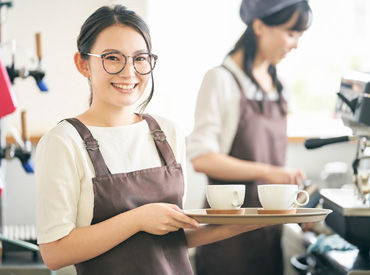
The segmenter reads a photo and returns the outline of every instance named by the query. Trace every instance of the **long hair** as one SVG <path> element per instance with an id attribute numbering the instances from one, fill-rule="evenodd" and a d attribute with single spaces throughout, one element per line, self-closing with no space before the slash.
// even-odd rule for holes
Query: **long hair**
<path id="1" fill-rule="evenodd" d="M 111 7 L 104 6 L 98 9 L 91 15 L 87 19 L 82 26 L 77 41 L 77 47 L 83 59 L 87 60 L 89 56 L 83 53 L 89 53 L 94 44 L 98 35 L 105 29 L 110 26 L 120 24 L 134 28 L 139 33 L 140 33 L 145 41 L 149 53 L 151 53 L 152 48 L 151 39 L 148 27 L 141 17 L 138 16 L 135 12 L 128 9 L 122 5 L 115 5 Z M 142 113 L 150 101 L 154 92 L 154 81 L 153 74 L 151 71 L 151 82 L 152 82 L 150 95 L 139 106 Z M 90 106 L 93 100 L 91 92 Z"/>
<path id="2" fill-rule="evenodd" d="M 268 26 L 276 26 L 281 25 L 289 21 L 294 14 L 298 11 L 298 16 L 294 26 L 292 26 L 290 30 L 299 31 L 304 31 L 308 29 L 311 23 L 312 15 L 311 9 L 306 1 L 303 1 L 287 7 L 268 16 L 259 19 Z M 256 55 L 258 46 L 257 43 L 257 39 L 252 26 L 249 26 L 237 42 L 234 47 L 229 53 L 230 56 L 240 49 L 243 49 L 243 65 L 242 69 L 255 85 L 256 85 L 257 89 L 263 90 L 261 86 L 252 74 L 252 70 Z M 268 68 L 268 72 L 272 79 L 273 83 L 277 90 L 279 97 L 279 105 L 283 114 L 286 114 L 287 112 L 283 105 L 282 94 L 283 87 L 277 76 L 276 66 L 270 64 Z M 261 111 L 263 112 L 263 104 L 260 104 Z"/>

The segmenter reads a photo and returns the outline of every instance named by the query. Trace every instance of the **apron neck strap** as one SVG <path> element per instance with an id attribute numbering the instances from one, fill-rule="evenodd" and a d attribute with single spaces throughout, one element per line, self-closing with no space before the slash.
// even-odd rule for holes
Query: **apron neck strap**
<path id="1" fill-rule="evenodd" d="M 166 136 L 155 119 L 151 116 L 147 114 L 142 114 L 141 116 L 145 119 L 148 125 L 150 130 L 158 152 L 161 159 L 163 165 L 168 165 L 166 166 L 174 165 L 176 164 L 176 160 L 172 150 L 166 139 Z"/>
<path id="2" fill-rule="evenodd" d="M 228 71 L 232 76 L 236 83 L 239 88 L 239 90 L 243 99 L 244 98 L 246 97 L 243 91 L 244 91 L 244 90 L 240 82 L 236 76 L 229 68 L 222 64 L 221 67 Z"/>
<path id="3" fill-rule="evenodd" d="M 236 83 L 239 88 L 240 93 L 241 95 L 241 99 L 248 102 L 249 101 L 251 106 L 256 113 L 260 108 L 256 100 L 247 100 L 247 98 L 244 92 L 244 90 L 239 80 L 236 76 L 234 72 L 224 65 L 222 63 L 221 67 L 228 71 L 232 76 Z M 260 103 L 263 104 L 263 102 Z"/>
<path id="4" fill-rule="evenodd" d="M 79 134 L 83 140 L 85 145 L 85 147 L 89 155 L 91 160 L 97 177 L 106 175 L 111 173 L 106 165 L 100 150 L 99 147 L 98 141 L 93 137 L 90 131 L 81 121 L 76 118 L 70 118 L 64 120 L 68 121 L 72 126 L 74 126 Z"/>

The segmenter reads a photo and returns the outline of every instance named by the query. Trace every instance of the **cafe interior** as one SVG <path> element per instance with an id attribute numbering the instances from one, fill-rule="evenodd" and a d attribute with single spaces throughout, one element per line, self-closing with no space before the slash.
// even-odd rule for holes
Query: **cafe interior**
<path id="1" fill-rule="evenodd" d="M 0 274 L 31 275 L 55 274 L 60 275 L 76 275 L 74 265 L 51 271 L 44 264 L 37 244 L 34 157 L 37 145 L 41 137 L 63 119 L 80 113 L 88 108 L 89 98 L 88 84 L 75 68 L 72 58 L 76 50 L 76 38 L 85 19 L 100 6 L 122 4 L 135 11 L 146 21 L 151 31 L 153 50 L 158 56 L 156 68 L 156 93 L 145 111 L 169 118 L 188 136 L 193 130 L 196 101 L 203 75 L 211 68 L 220 65 L 246 27 L 239 17 L 240 0 L 167 1 L 163 0 L 110 0 L 52 1 L 0 0 L 0 22 L 1 26 L 0 57 L 2 75 L 9 75 L 10 86 L 0 83 L 0 221 L 1 251 Z M 311 274 L 342 275 L 370 274 L 370 40 L 370 0 L 309 0 L 313 17 L 311 26 L 303 35 L 299 43 L 299 49 L 291 52 L 278 66 L 282 79 L 290 91 L 287 136 L 288 141 L 286 163 L 288 167 L 303 169 L 307 178 L 299 187 L 309 193 L 309 201 L 302 209 L 329 209 L 322 218 L 313 222 L 297 221 L 284 223 L 281 243 L 284 255 L 284 275 Z M 187 185 L 184 206 L 185 210 L 202 209 L 206 197 L 207 177 L 193 169 L 191 162 L 188 158 L 185 169 Z M 188 252 L 191 264 L 195 266 L 195 248 L 190 248 Z M 4 92 L 5 88 L 11 89 L 9 95 Z"/>

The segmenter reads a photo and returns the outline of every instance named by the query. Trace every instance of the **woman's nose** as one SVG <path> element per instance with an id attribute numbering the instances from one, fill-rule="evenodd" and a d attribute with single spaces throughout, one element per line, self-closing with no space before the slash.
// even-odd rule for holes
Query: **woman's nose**
<path id="1" fill-rule="evenodd" d="M 292 49 L 296 49 L 297 48 L 299 43 L 300 35 L 296 35 L 298 36 L 294 37 L 292 45 Z"/>
<path id="2" fill-rule="evenodd" d="M 290 50 L 296 49 L 298 46 L 298 39 L 293 39 L 290 44 Z"/>
<path id="3" fill-rule="evenodd" d="M 119 75 L 124 76 L 134 76 L 136 73 L 133 62 L 132 58 L 128 58 L 127 62 L 124 67 L 122 71 L 119 74 Z"/>

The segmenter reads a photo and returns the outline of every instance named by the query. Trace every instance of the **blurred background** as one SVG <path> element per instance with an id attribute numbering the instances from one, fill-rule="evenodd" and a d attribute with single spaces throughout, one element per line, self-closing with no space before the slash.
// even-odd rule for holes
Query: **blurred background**
<path id="1" fill-rule="evenodd" d="M 32 70 L 39 66 L 34 33 L 41 33 L 42 57 L 42 69 L 45 73 L 44 81 L 48 86 L 48 93 L 41 93 L 33 78 L 15 79 L 12 89 L 17 101 L 17 110 L 2 119 L 2 134 L 10 145 L 13 141 L 14 129 L 21 130 L 21 112 L 26 109 L 28 134 L 34 148 L 42 135 L 64 118 L 75 116 L 88 108 L 89 88 L 86 79 L 79 74 L 73 63 L 73 55 L 76 51 L 76 41 L 81 25 L 90 14 L 102 5 L 123 4 L 136 11 L 148 24 L 151 31 L 154 52 L 159 58 L 154 74 L 155 80 L 155 94 L 146 111 L 170 118 L 182 127 L 185 136 L 191 133 L 194 121 L 193 115 L 198 91 L 204 74 L 211 68 L 220 64 L 245 29 L 239 15 L 240 0 L 135 0 L 119 1 L 97 0 L 72 0 L 58 1 L 36 0 L 12 0 L 13 5 L 1 19 L 5 27 L 4 39 L 1 43 L 0 58 L 3 65 L 11 65 L 13 55 L 15 67 L 26 67 Z M 351 164 L 357 146 L 353 143 L 338 144 L 307 152 L 302 143 L 308 137 L 328 137 L 351 134 L 351 132 L 334 113 L 336 94 L 339 90 L 342 76 L 350 70 L 370 72 L 370 0 L 310 0 L 310 5 L 313 11 L 313 24 L 300 40 L 298 50 L 291 53 L 279 66 L 281 76 L 290 92 L 290 112 L 288 120 L 289 145 L 286 166 L 304 168 L 309 178 L 325 187 L 325 173 L 338 170 L 348 178 L 351 174 Z M 35 224 L 34 176 L 24 171 L 18 160 L 1 161 L 0 177 L 3 187 L 1 215 L 3 225 Z M 188 162 L 188 191 L 185 208 L 200 208 L 204 198 L 205 177 L 194 172 Z M 331 166 L 332 170 L 326 164 L 340 162 Z"/>

